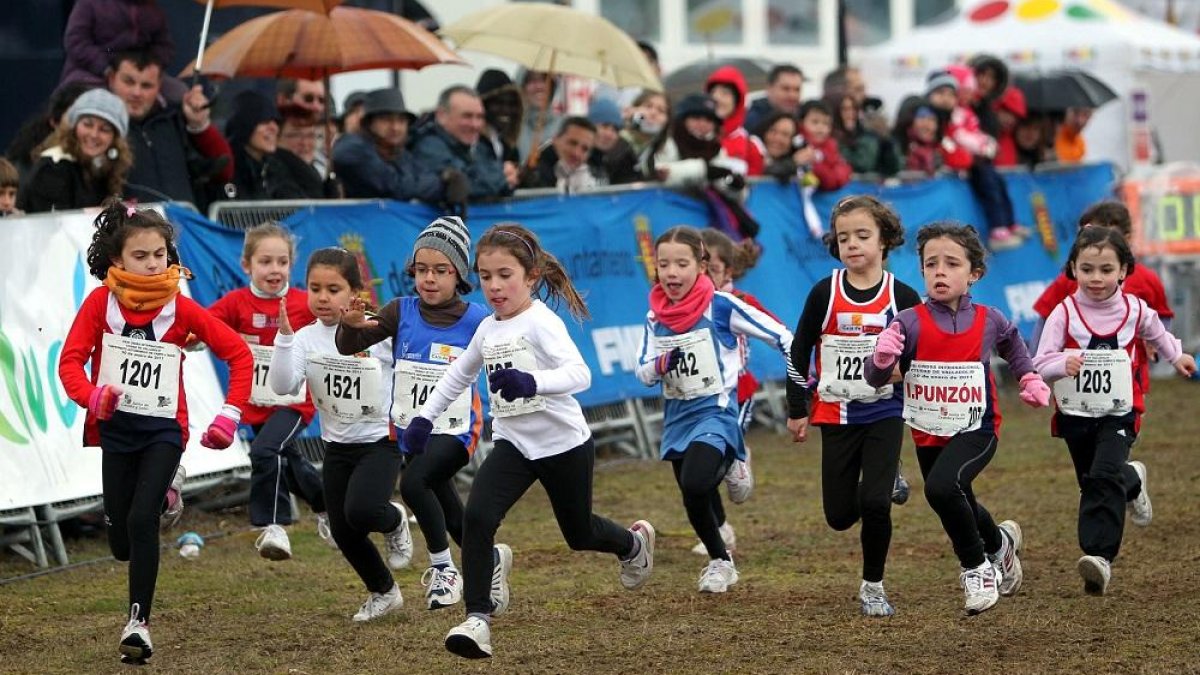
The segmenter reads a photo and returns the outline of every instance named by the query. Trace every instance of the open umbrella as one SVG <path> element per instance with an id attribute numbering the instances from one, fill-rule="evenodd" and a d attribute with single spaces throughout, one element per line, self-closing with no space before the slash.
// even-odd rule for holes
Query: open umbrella
<path id="1" fill-rule="evenodd" d="M 748 91 L 757 91 L 767 87 L 767 77 L 770 71 L 776 64 L 765 59 L 744 57 L 728 57 L 709 60 L 694 61 L 671 72 L 663 79 L 663 83 L 671 100 L 678 100 L 689 94 L 703 91 L 708 77 L 717 69 L 724 66 L 732 66 L 738 69 L 746 80 Z"/>
<path id="2" fill-rule="evenodd" d="M 655 71 L 632 37 L 603 17 L 562 6 L 538 3 L 517 2 L 498 5 L 472 13 L 441 30 L 440 34 L 453 40 L 458 49 L 477 51 L 512 60 L 531 70 L 590 78 L 620 87 L 640 87 L 662 92 L 662 85 Z M 535 129 L 534 148 L 539 144 L 544 118 L 544 110 Z M 535 150 L 529 158 L 535 162 L 538 154 Z"/>
<path id="3" fill-rule="evenodd" d="M 218 8 L 238 6 L 250 6 L 273 7 L 283 9 L 300 9 L 314 12 L 327 13 L 334 7 L 342 4 L 343 0 L 196 0 L 196 2 L 206 6 L 194 69 L 196 75 L 203 72 L 203 57 L 210 25 L 211 15 L 214 8 Z"/>
<path id="4" fill-rule="evenodd" d="M 1106 84 L 1086 71 L 1075 69 L 1060 69 L 1043 72 L 1015 73 L 1013 84 L 1024 93 L 1028 110 L 1042 112 L 1062 112 L 1069 108 L 1097 108 L 1117 98 L 1117 94 Z"/>

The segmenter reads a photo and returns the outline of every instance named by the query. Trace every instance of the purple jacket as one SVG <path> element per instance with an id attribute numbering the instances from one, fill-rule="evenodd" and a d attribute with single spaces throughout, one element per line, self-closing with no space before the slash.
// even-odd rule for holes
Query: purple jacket
<path id="1" fill-rule="evenodd" d="M 946 333 L 957 334 L 969 330 L 974 322 L 977 311 L 983 310 L 988 312 L 982 344 L 983 363 L 989 363 L 992 349 L 1009 364 L 1010 369 L 1017 378 L 1035 370 L 1028 351 L 1015 326 L 998 310 L 992 307 L 973 304 L 969 292 L 960 298 L 958 311 L 954 312 L 945 304 L 930 299 L 925 302 L 936 324 Z M 920 338 L 919 318 L 914 307 L 900 311 L 893 322 L 899 322 L 906 339 L 899 361 L 903 373 L 916 354 L 916 346 Z M 875 366 L 873 359 L 866 359 L 864 375 L 870 386 L 881 387 L 891 378 L 892 369 L 881 369 Z"/>
<path id="2" fill-rule="evenodd" d="M 105 72 L 113 53 L 135 49 L 149 51 L 166 69 L 173 57 L 174 47 L 168 32 L 166 16 L 155 0 L 78 0 L 70 14 L 64 36 L 65 62 L 59 85 L 79 81 L 104 86 Z"/>

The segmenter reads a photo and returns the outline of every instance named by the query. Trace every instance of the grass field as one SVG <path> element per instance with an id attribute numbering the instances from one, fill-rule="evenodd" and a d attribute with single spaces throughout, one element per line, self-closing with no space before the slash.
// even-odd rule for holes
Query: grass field
<path id="1" fill-rule="evenodd" d="M 366 594 L 346 563 L 317 539 L 311 515 L 291 530 L 295 559 L 275 564 L 256 557 L 244 513 L 186 514 L 183 526 L 203 532 L 232 531 L 233 535 L 211 540 L 197 561 L 164 554 L 152 626 L 156 653 L 147 671 L 203 673 L 383 673 L 506 672 L 534 673 L 785 672 L 1179 672 L 1200 670 L 1200 605 L 1191 594 L 1200 584 L 1200 456 L 1196 451 L 1200 423 L 1194 383 L 1156 382 L 1145 432 L 1134 453 L 1147 463 L 1156 519 L 1148 529 L 1128 527 L 1108 597 L 1086 597 L 1075 570 L 1077 490 L 1064 446 L 1047 435 L 1047 413 L 1025 409 L 1011 395 L 1004 400 L 1005 428 L 998 455 L 976 483 L 976 493 L 998 519 L 1016 518 L 1025 530 L 1025 583 L 1019 594 L 976 618 L 963 617 L 955 558 L 936 518 L 925 503 L 911 445 L 906 441 L 904 471 L 914 486 L 913 499 L 893 511 L 895 528 L 886 584 L 898 614 L 888 620 L 859 617 L 856 596 L 861 571 L 857 531 L 831 532 L 821 513 L 818 476 L 819 440 L 800 447 L 760 429 L 751 434 L 758 485 L 749 503 L 728 508 L 738 535 L 741 582 L 723 596 L 700 596 L 695 587 L 704 560 L 688 551 L 695 543 L 666 463 L 602 462 L 595 480 L 596 510 L 623 523 L 648 517 L 659 531 L 655 575 L 640 592 L 623 591 L 611 556 L 569 552 L 558 533 L 543 492 L 536 486 L 511 513 L 499 534 L 515 552 L 511 611 L 493 623 L 494 659 L 482 662 L 463 661 L 442 649 L 443 634 L 462 619 L 461 608 L 425 611 L 419 581 L 426 559 L 419 535 L 414 568 L 397 573 L 407 604 L 400 612 L 364 626 L 349 621 Z M 126 566 L 107 562 L 0 587 L 0 672 L 130 672 L 117 661 L 116 646 L 124 620 Z M 8 553 L 0 554 L 0 577 L 28 572 L 28 564 Z M 102 540 L 74 542 L 75 560 L 106 554 Z"/>

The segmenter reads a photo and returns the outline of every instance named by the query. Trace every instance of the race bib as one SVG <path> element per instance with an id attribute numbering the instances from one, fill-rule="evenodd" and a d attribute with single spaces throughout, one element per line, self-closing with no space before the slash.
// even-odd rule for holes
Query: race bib
<path id="1" fill-rule="evenodd" d="M 1112 415 L 1123 415 L 1132 411 L 1133 391 L 1131 362 L 1128 353 L 1123 350 L 1075 350 L 1067 352 L 1083 356 L 1083 365 L 1076 377 L 1060 379 L 1053 384 L 1053 391 L 1060 411 L 1069 415 L 1094 418 Z"/>
<path id="2" fill-rule="evenodd" d="M 533 349 L 524 337 L 507 343 L 484 345 L 481 349 L 487 374 L 505 368 L 513 368 L 527 373 L 538 369 Z M 489 406 L 493 418 L 511 417 L 545 410 L 546 404 L 544 397 L 537 395 L 529 398 L 506 401 L 497 392 L 489 396 Z"/>
<path id="3" fill-rule="evenodd" d="M 393 403 L 391 411 L 392 420 L 399 428 L 407 428 L 412 419 L 418 416 L 420 410 L 442 376 L 448 369 L 449 365 L 433 364 L 403 360 L 395 362 L 393 386 Z M 470 426 L 472 390 L 469 386 L 456 398 L 434 424 L 433 433 L 440 434 L 459 435 L 467 432 Z"/>
<path id="4" fill-rule="evenodd" d="M 877 339 L 877 335 L 848 336 L 822 335 L 820 357 L 821 369 L 819 374 L 818 395 L 821 401 L 829 403 L 840 403 L 854 401 L 867 403 L 877 401 L 890 396 L 892 392 L 891 384 L 877 388 L 870 386 L 865 380 L 864 369 L 866 361 L 872 357 Z"/>
<path id="5" fill-rule="evenodd" d="M 181 364 L 181 353 L 178 347 L 172 344 L 154 341 L 133 339 L 105 332 L 102 339 L 102 356 L 98 385 L 116 385 L 123 391 L 117 409 L 122 411 L 147 416 L 174 419 L 178 411 L 179 379 Z"/>
<path id="6" fill-rule="evenodd" d="M 306 383 L 302 383 L 299 392 L 295 394 L 276 394 L 268 383 L 268 378 L 274 347 L 252 344 L 248 344 L 249 348 L 253 356 L 254 364 L 252 388 L 249 402 L 253 405 L 265 407 L 289 406 L 304 403 L 306 398 Z"/>
<path id="7" fill-rule="evenodd" d="M 910 427 L 935 436 L 947 437 L 979 429 L 986 407 L 986 378 L 982 363 L 972 362 L 913 361 L 904 379 L 904 420 Z"/>
<path id="8" fill-rule="evenodd" d="M 307 357 L 306 371 L 308 388 L 314 403 L 324 417 L 346 423 L 380 420 L 383 416 L 382 403 L 380 399 L 381 367 L 378 359 L 335 355 L 310 353 Z"/>
<path id="9" fill-rule="evenodd" d="M 668 352 L 677 347 L 681 349 L 682 355 L 675 368 L 664 375 L 663 381 L 664 398 L 689 400 L 719 394 L 722 390 L 723 384 L 711 331 L 703 329 L 673 336 L 656 336 L 655 343 L 659 353 Z"/>

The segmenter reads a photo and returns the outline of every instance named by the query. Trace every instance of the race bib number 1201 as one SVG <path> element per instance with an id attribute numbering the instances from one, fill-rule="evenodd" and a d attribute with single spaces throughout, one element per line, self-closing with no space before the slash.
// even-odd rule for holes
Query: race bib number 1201
<path id="1" fill-rule="evenodd" d="M 105 332 L 102 339 L 102 352 L 100 372 L 98 378 L 98 385 L 115 385 L 123 391 L 117 409 L 126 412 L 160 418 L 175 418 L 178 409 L 179 379 L 181 364 L 181 353 L 178 347 L 172 344 L 153 341 L 133 339 Z"/>

